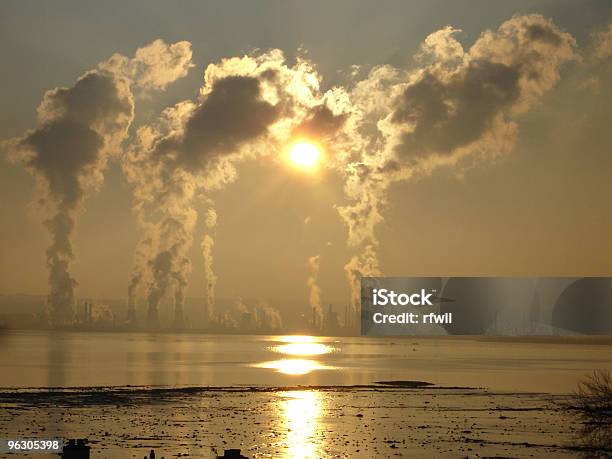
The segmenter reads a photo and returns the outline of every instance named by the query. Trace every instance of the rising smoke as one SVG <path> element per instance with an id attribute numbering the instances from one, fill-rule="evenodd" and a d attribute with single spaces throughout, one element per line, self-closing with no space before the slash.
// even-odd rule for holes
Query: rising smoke
<path id="1" fill-rule="evenodd" d="M 238 322 L 232 318 L 222 324 L 226 328 L 233 328 L 238 327 L 244 331 L 277 331 L 281 330 L 283 325 L 281 316 L 277 309 L 271 307 L 267 301 L 259 299 L 249 308 L 242 299 L 238 299 L 235 303 L 235 307 L 240 316 Z"/>
<path id="2" fill-rule="evenodd" d="M 313 327 L 320 327 L 323 322 L 323 315 L 321 299 L 321 290 L 318 283 L 318 277 L 320 266 L 320 256 L 316 255 L 308 258 L 308 263 L 310 274 L 307 280 L 307 284 L 309 289 L 309 303 L 314 313 L 313 318 L 314 320 Z"/>
<path id="3" fill-rule="evenodd" d="M 179 318 L 191 263 L 186 254 L 191 245 L 196 216 L 194 205 L 197 199 L 205 199 L 211 192 L 221 189 L 236 178 L 236 164 L 244 159 L 277 151 L 289 140 L 296 126 L 320 116 L 327 102 L 319 92 L 319 78 L 310 64 L 299 58 L 293 67 L 286 66 L 282 52 L 274 50 L 260 55 L 228 59 L 208 66 L 204 74 L 204 83 L 199 100 L 182 102 L 164 111 L 158 123 L 142 127 L 124 162 L 124 169 L 134 189 L 135 209 L 145 233 L 144 240 L 153 242 L 140 244 L 139 248 L 150 247 L 147 263 L 136 261 L 132 279 L 148 279 L 148 313 L 150 324 L 158 322 L 158 307 L 163 297 L 174 291 L 175 320 Z M 212 235 L 206 234 L 201 247 L 205 258 L 209 310 L 214 304 L 214 287 L 217 280 L 212 268 Z"/>
<path id="4" fill-rule="evenodd" d="M 485 31 L 467 51 L 456 38 L 460 31 L 449 26 L 427 36 L 415 58 L 416 67 L 408 70 L 385 65 L 372 69 L 366 78 L 345 89 L 336 86 L 323 94 L 315 67 L 301 57 L 290 67 L 279 49 L 249 56 L 229 58 L 205 68 L 200 96 L 165 109 L 156 121 L 139 128 L 122 159 L 122 166 L 134 193 L 134 209 L 143 233 L 134 257 L 134 266 L 128 288 L 129 319 L 134 320 L 138 295 L 147 297 L 149 320 L 157 324 L 160 302 L 173 301 L 175 323 L 181 325 L 191 263 L 189 256 L 199 203 L 210 206 L 210 195 L 237 179 L 237 166 L 241 161 L 266 155 L 275 159 L 294 136 L 316 137 L 326 147 L 327 165 L 342 174 L 348 204 L 336 207 L 348 230 L 347 243 L 356 253 L 344 267 L 351 290 L 352 318 L 360 302 L 360 277 L 380 275 L 375 229 L 384 219 L 390 185 L 424 176 L 442 167 L 466 168 L 512 151 L 518 131 L 518 118 L 537 104 L 559 79 L 562 65 L 576 57 L 575 40 L 544 17 L 535 14 L 512 17 L 495 31 Z M 38 201 L 52 240 L 47 252 L 50 289 L 48 301 L 53 322 L 60 325 L 71 322 L 76 283 L 69 270 L 74 257 L 72 241 L 76 219 L 88 192 L 100 186 L 108 159 L 118 152 L 134 116 L 134 94 L 163 89 L 191 68 L 191 48 L 187 41 L 169 45 L 159 40 L 137 51 L 132 59 L 117 54 L 79 78 L 73 87 L 48 91 L 38 109 L 39 127 L 7 143 L 11 158 L 24 164 L 35 178 L 39 191 Z M 211 208 L 206 215 L 206 228 L 201 245 L 204 262 L 208 315 L 213 318 L 217 277 L 212 266 L 216 212 Z M 311 306 L 321 315 L 320 291 L 318 283 L 319 256 L 309 258 L 310 276 L 308 280 Z M 612 54 L 612 27 L 595 34 L 592 59 L 608 59 Z M 264 315 L 269 323 L 280 323 L 280 315 L 267 305 L 250 308 L 254 315 Z"/>
<path id="5" fill-rule="evenodd" d="M 419 68 L 406 72 L 387 66 L 374 69 L 367 79 L 356 84 L 351 94 L 354 106 L 353 119 L 347 126 L 354 126 L 355 150 L 361 150 L 356 159 L 347 162 L 343 170 L 346 178 L 345 192 L 352 203 L 337 209 L 348 228 L 349 246 L 362 247 L 362 254 L 352 259 L 345 267 L 351 288 L 354 313 L 359 303 L 359 277 L 379 273 L 376 249 L 378 242 L 373 229 L 383 220 L 382 211 L 386 204 L 388 187 L 393 183 L 428 174 L 439 167 L 465 164 L 510 152 L 517 132 L 517 117 L 532 107 L 558 81 L 560 65 L 574 57 L 574 39 L 540 15 L 516 16 L 502 24 L 497 31 L 485 31 L 467 53 L 454 37 L 460 30 L 447 27 L 428 36 L 416 57 Z"/>
<path id="6" fill-rule="evenodd" d="M 25 133 L 23 137 L 10 140 L 8 146 L 10 157 L 22 163 L 35 178 L 38 190 L 37 203 L 51 237 L 51 243 L 47 250 L 50 292 L 47 301 L 52 324 L 60 325 L 73 322 L 76 281 L 70 273 L 70 266 L 75 257 L 72 241 L 78 214 L 88 193 L 101 185 L 108 158 L 117 153 L 133 119 L 134 101 L 132 90 L 162 89 L 171 81 L 185 74 L 188 63 L 183 57 L 191 54 L 190 45 L 184 41 L 170 46 L 159 40 L 138 50 L 132 59 L 117 54 L 99 64 L 98 68 L 87 72 L 70 88 L 57 88 L 47 91 L 38 109 L 39 127 Z"/>
<path id="7" fill-rule="evenodd" d="M 217 215 L 215 210 L 211 208 L 207 212 L 205 222 L 207 232 L 203 237 L 201 246 L 204 262 L 204 271 L 206 283 L 206 296 L 207 314 L 209 321 L 214 317 L 215 307 L 215 290 L 217 278 L 213 268 L 213 256 L 212 252 L 214 244 L 214 240 L 210 234 L 216 226 L 217 222 Z"/>

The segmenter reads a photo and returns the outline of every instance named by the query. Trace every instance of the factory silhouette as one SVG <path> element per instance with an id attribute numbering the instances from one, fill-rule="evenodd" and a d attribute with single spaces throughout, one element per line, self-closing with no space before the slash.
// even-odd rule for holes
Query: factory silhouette
<path id="1" fill-rule="evenodd" d="M 275 304 L 284 305 L 283 313 L 266 301 L 260 299 L 244 300 L 222 299 L 218 301 L 214 312 L 209 312 L 204 300 L 196 298 L 188 298 L 185 304 L 185 308 L 179 320 L 173 315 L 171 308 L 161 304 L 159 321 L 152 323 L 148 320 L 146 306 L 140 308 L 126 307 L 124 301 L 87 298 L 78 299 L 73 309 L 73 319 L 69 324 L 53 325 L 49 319 L 44 300 L 41 296 L 19 295 L 0 295 L 0 304 L 8 303 L 15 306 L 5 308 L 0 317 L 0 327 L 23 329 L 46 329 L 55 328 L 79 331 L 160 331 L 233 334 L 267 334 L 298 333 L 335 336 L 351 335 L 358 333 L 354 326 L 359 322 L 351 314 L 351 309 L 347 304 L 341 313 L 333 304 L 329 304 L 322 310 L 312 307 L 306 302 L 277 300 Z"/>
<path id="2" fill-rule="evenodd" d="M 362 320 L 375 308 L 368 303 L 370 296 L 364 288 L 361 298 L 365 310 L 355 313 L 349 304 L 341 308 L 328 303 L 326 307 L 313 306 L 305 302 L 278 300 L 274 304 L 283 306 L 282 312 L 272 304 L 260 299 L 241 300 L 219 299 L 213 311 L 209 311 L 205 300 L 188 298 L 178 319 L 171 306 L 161 303 L 159 320 L 150 323 L 145 304 L 126 307 L 125 301 L 81 298 L 76 301 L 71 323 L 54 326 L 47 316 L 44 298 L 25 295 L 0 296 L 0 305 L 7 305 L 0 317 L 0 328 L 42 329 L 57 328 L 82 331 L 159 331 L 238 334 L 273 334 L 294 333 L 336 336 L 368 334 L 368 323 L 360 329 L 359 314 Z M 440 292 L 439 299 L 426 312 L 453 313 L 453 322 L 425 330 L 419 334 L 480 335 L 603 335 L 612 333 L 612 280 L 605 278 L 456 278 L 429 278 L 424 286 Z M 405 330 L 387 328 L 388 335 L 403 335 Z"/>

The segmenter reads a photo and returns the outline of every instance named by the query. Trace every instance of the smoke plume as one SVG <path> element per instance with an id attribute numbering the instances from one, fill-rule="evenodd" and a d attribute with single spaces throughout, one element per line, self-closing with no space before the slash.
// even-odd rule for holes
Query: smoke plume
<path id="1" fill-rule="evenodd" d="M 62 87 L 47 91 L 37 111 L 39 127 L 28 132 L 22 137 L 8 141 L 9 156 L 14 160 L 21 162 L 35 178 L 38 190 L 37 203 L 51 237 L 51 243 L 47 250 L 47 260 L 50 290 L 47 301 L 52 322 L 59 325 L 72 322 L 77 282 L 70 273 L 70 266 L 75 257 L 72 241 L 78 214 L 88 193 L 100 186 L 103 181 L 103 172 L 110 156 L 116 154 L 133 119 L 134 107 L 133 88 L 163 87 L 170 78 L 169 70 L 161 71 L 159 66 L 164 64 L 166 48 L 164 42 L 159 41 L 137 51 L 135 59 L 117 55 L 81 76 L 73 86 L 68 88 Z M 112 63 L 118 60 L 130 65 L 140 60 L 139 55 L 147 55 L 146 59 L 139 63 L 137 72 L 129 75 Z M 189 45 L 181 45 L 182 52 L 190 54 Z M 160 83 L 158 77 L 162 72 L 164 81 Z"/>
<path id="2" fill-rule="evenodd" d="M 255 308 L 258 312 L 259 325 L 261 329 L 272 331 L 278 331 L 282 329 L 283 325 L 282 318 L 278 310 L 270 306 L 268 302 L 260 298 L 256 303 Z"/>
<path id="3" fill-rule="evenodd" d="M 347 204 L 336 208 L 347 229 L 347 243 L 356 253 L 344 267 L 350 287 L 353 319 L 360 301 L 360 277 L 380 275 L 376 229 L 383 220 L 389 189 L 394 183 L 417 179 L 444 167 L 469 168 L 512 151 L 518 133 L 519 118 L 528 111 L 558 82 L 562 65 L 576 57 L 574 39 L 543 16 L 532 14 L 511 17 L 496 30 L 485 30 L 467 51 L 455 37 L 462 31 L 449 26 L 428 35 L 414 58 L 415 66 L 409 70 L 386 65 L 373 68 L 365 78 L 347 89 L 336 87 L 322 93 L 319 74 L 310 62 L 300 57 L 290 66 L 280 50 L 226 59 L 206 67 L 199 96 L 164 109 L 158 119 L 140 127 L 122 157 L 122 167 L 132 187 L 134 211 L 143 233 L 134 255 L 134 265 L 128 287 L 128 318 L 133 322 L 138 298 L 146 296 L 150 323 L 157 324 L 161 301 L 173 302 L 175 324 L 181 326 L 191 264 L 188 256 L 198 215 L 195 208 L 212 203 L 210 195 L 237 179 L 237 165 L 244 160 L 263 157 L 275 162 L 294 137 L 313 137 L 325 148 L 326 166 L 342 174 Z M 186 75 L 191 67 L 191 46 L 187 41 L 169 45 L 158 39 L 128 57 L 117 54 L 81 76 L 72 87 L 47 90 L 38 109 L 38 127 L 3 144 L 12 159 L 23 164 L 36 179 L 38 205 L 52 240 L 47 250 L 50 289 L 48 299 L 51 321 L 56 324 L 71 323 L 77 283 L 71 272 L 75 226 L 87 195 L 101 185 L 106 164 L 119 151 L 134 117 L 134 94 L 143 97 Z M 214 316 L 216 277 L 213 267 L 215 210 L 208 210 L 202 243 L 208 314 Z M 612 27 L 595 34 L 591 59 L 609 67 L 608 59 L 612 54 Z M 319 256 L 308 258 L 310 302 L 320 320 L 322 313 L 318 282 Z M 272 324 L 280 324 L 280 315 L 268 305 L 253 306 L 252 313 Z"/>
<path id="4" fill-rule="evenodd" d="M 157 320 L 159 301 L 171 291 L 175 291 L 175 313 L 177 318 L 191 266 L 187 252 L 192 243 L 192 234 L 196 216 L 194 203 L 236 179 L 236 163 L 247 158 L 279 151 L 279 146 L 287 143 L 295 127 L 314 116 L 312 112 L 324 102 L 318 92 L 319 78 L 310 64 L 300 58 L 292 68 L 286 65 L 282 53 L 277 49 L 261 55 L 227 59 L 208 66 L 204 74 L 204 83 L 197 101 L 185 101 L 165 110 L 157 123 L 141 127 L 124 164 L 124 169 L 134 189 L 135 211 L 143 225 L 146 238 L 156 241 L 150 252 L 148 264 L 135 263 L 133 278 L 149 278 L 148 297 L 150 322 L 154 324 Z M 209 306 L 214 304 L 214 287 L 216 278 L 212 269 L 212 236 L 204 237 L 202 248 L 205 257 Z"/>
<path id="5" fill-rule="evenodd" d="M 212 237 L 209 233 L 213 230 L 217 222 L 217 215 L 214 209 L 209 209 L 207 213 L 205 222 L 208 233 L 204 235 L 201 245 L 202 252 L 204 260 L 204 271 L 206 282 L 207 313 L 209 320 L 214 317 L 215 301 L 215 290 L 217 279 L 217 277 L 213 269 L 213 256 L 212 252 L 214 241 Z"/>
<path id="6" fill-rule="evenodd" d="M 309 303 L 314 312 L 314 321 L 313 326 L 318 327 L 322 325 L 323 314 L 321 300 L 321 290 L 318 284 L 318 277 L 320 265 L 320 255 L 309 257 L 308 262 L 310 273 L 307 282 L 309 290 Z"/>
<path id="7" fill-rule="evenodd" d="M 374 245 L 367 245 L 359 256 L 353 256 L 344 267 L 344 270 L 349 284 L 350 292 L 350 309 L 345 326 L 352 327 L 357 324 L 357 315 L 361 302 L 361 277 L 374 277 L 382 275 L 379 266 L 376 251 Z"/>
<path id="8" fill-rule="evenodd" d="M 610 23 L 605 30 L 598 32 L 594 34 L 594 41 L 593 52 L 594 56 L 598 59 L 607 59 L 612 57 L 612 23 Z"/>
<path id="9" fill-rule="evenodd" d="M 502 24 L 497 31 L 485 31 L 467 52 L 455 38 L 459 30 L 447 27 L 428 36 L 415 59 L 419 65 L 415 70 L 405 71 L 388 66 L 378 67 L 364 80 L 356 84 L 350 94 L 353 106 L 350 119 L 346 124 L 352 131 L 354 142 L 344 167 L 346 196 L 353 202 L 337 209 L 347 227 L 349 246 L 362 248 L 362 255 L 352 259 L 345 268 L 351 286 L 353 306 L 358 304 L 360 276 L 379 272 L 376 251 L 377 241 L 374 229 L 383 220 L 382 211 L 386 205 L 388 188 L 393 183 L 429 174 L 439 167 L 457 165 L 463 167 L 510 151 L 517 133 L 517 117 L 532 107 L 558 81 L 560 65 L 574 57 L 575 40 L 541 15 L 514 16 Z"/>
<path id="10" fill-rule="evenodd" d="M 256 330 L 277 331 L 282 329 L 282 319 L 278 310 L 270 306 L 268 302 L 262 299 L 258 299 L 254 305 L 250 308 L 246 305 L 242 299 L 238 299 L 235 303 L 236 311 L 242 316 L 246 315 L 250 319 L 250 323 L 245 323 L 241 317 L 239 320 L 240 326 L 252 331 Z M 230 323 L 235 324 L 233 320 Z"/>

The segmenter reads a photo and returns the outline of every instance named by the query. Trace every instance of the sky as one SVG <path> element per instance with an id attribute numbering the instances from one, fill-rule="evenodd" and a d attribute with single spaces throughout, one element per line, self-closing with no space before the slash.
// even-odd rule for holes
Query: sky
<path id="1" fill-rule="evenodd" d="M 181 124 L 189 134 L 170 136 L 147 152 L 174 170 L 202 167 L 198 161 L 220 161 L 239 153 L 243 158 L 227 166 L 232 172 L 217 189 L 206 189 L 177 214 L 169 205 L 163 212 L 184 223 L 183 245 L 173 263 L 190 262 L 190 268 L 169 280 L 155 280 L 151 261 L 163 251 L 152 247 L 145 257 L 139 302 L 167 282 L 185 282 L 184 289 L 172 285 L 162 294 L 206 297 L 209 280 L 201 242 L 204 234 L 211 236 L 216 297 L 309 299 L 313 269 L 309 259 L 318 255 L 316 281 L 324 302 L 349 302 L 351 265 L 362 274 L 398 276 L 611 276 L 612 261 L 612 135 L 609 128 L 612 102 L 612 31 L 605 35 L 612 20 L 610 1 L 383 1 L 133 2 L 25 1 L 4 1 L 0 6 L 0 48 L 4 66 L 0 76 L 0 139 L 6 140 L 0 160 L 0 293 L 50 294 L 50 259 L 58 270 L 66 251 L 51 259 L 46 249 L 60 238 L 42 222 L 52 214 L 75 222 L 68 241 L 75 258 L 67 267 L 78 297 L 125 298 L 135 271 L 135 252 L 147 231 L 139 223 L 134 189 L 155 194 L 148 181 L 129 180 L 126 167 L 138 172 L 153 162 L 126 164 L 128 154 L 137 150 L 138 127 L 155 126 L 162 110 L 187 99 L 196 104 L 181 115 L 196 121 Z M 117 123 L 111 127 L 92 115 L 89 126 L 105 145 L 88 180 L 97 186 L 69 204 L 44 188 L 50 162 L 31 163 L 29 154 L 44 156 L 53 133 L 43 127 L 63 117 L 53 105 L 71 107 L 71 92 L 48 95 L 48 105 L 36 112 L 47 91 L 59 87 L 71 88 L 86 71 L 102 68 L 116 84 L 117 102 L 111 104 L 105 95 L 98 103 Z M 310 62 L 321 82 L 311 96 L 288 94 L 295 106 L 285 114 L 274 102 L 253 102 L 227 115 L 215 115 L 215 94 L 222 94 L 222 80 L 231 94 L 250 94 L 247 78 L 223 79 L 235 71 L 220 63 L 223 58 L 267 55 L 271 49 L 281 49 L 287 61 L 274 64 L 287 79 L 304 73 L 295 66 L 297 56 Z M 336 122 L 327 132 L 313 121 L 313 132 L 325 139 L 330 161 L 314 173 L 303 173 L 280 160 L 288 134 L 269 134 L 272 121 L 261 131 L 241 114 L 262 109 L 254 119 L 259 123 L 268 115 L 298 129 L 317 117 L 317 107 L 329 107 Z M 502 47 L 502 24 L 535 12 L 554 29 L 554 38 L 519 35 L 533 25 L 519 23 L 507 33 L 525 40 L 509 51 Z M 369 117 L 354 115 L 358 97 L 367 100 L 366 82 L 376 81 L 370 70 L 380 68 L 390 82 Z M 360 124 L 367 148 L 359 150 L 348 129 L 352 119 Z M 351 99 L 349 110 L 328 94 L 338 87 Z M 159 38 L 169 47 L 147 48 L 149 58 L 139 58 L 137 52 Z M 368 207 L 356 220 L 342 210 L 358 204 Z M 537 63 L 523 49 L 542 52 L 540 46 L 551 46 Z M 32 151 L 24 154 L 10 139 L 25 139 Z M 264 73 L 251 69 L 248 77 L 267 85 Z M 77 125 L 91 114 L 75 104 Z M 358 163 L 367 165 L 369 179 L 350 168 Z M 216 65 L 208 84 L 202 78 L 210 64 Z M 217 224 L 206 224 L 209 209 L 214 209 Z M 198 187 L 212 177 L 191 175 Z M 176 42 L 190 42 L 190 57 L 187 48 L 170 48 Z M 163 61 L 171 53 L 190 62 Z M 108 60 L 116 53 L 126 57 L 120 64 Z M 531 65 L 537 76 L 522 74 Z M 212 153 L 202 160 L 198 148 Z M 455 56 L 457 42 L 464 50 Z"/>

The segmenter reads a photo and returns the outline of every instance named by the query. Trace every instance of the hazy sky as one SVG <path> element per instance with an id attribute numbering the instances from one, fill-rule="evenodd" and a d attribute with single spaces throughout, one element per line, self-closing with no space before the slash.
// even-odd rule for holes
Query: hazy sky
<path id="1" fill-rule="evenodd" d="M 560 80 L 527 111 L 517 116 L 517 138 L 509 152 L 467 168 L 443 167 L 426 176 L 391 184 L 383 222 L 376 227 L 381 271 L 390 276 L 500 275 L 583 276 L 612 275 L 612 131 L 610 127 L 612 101 L 610 61 L 588 66 L 593 33 L 605 30 L 612 19 L 612 4 L 608 1 L 349 1 L 258 1 L 104 2 L 4 0 L 0 6 L 0 49 L 3 63 L 0 78 L 0 139 L 10 139 L 37 127 L 36 110 L 46 90 L 75 84 L 76 78 L 117 52 L 127 56 L 159 37 L 169 44 L 183 39 L 192 43 L 194 68 L 166 89 L 135 100 L 136 120 L 131 129 L 155 119 L 163 108 L 197 96 L 205 67 L 224 58 L 276 47 L 284 51 L 290 64 L 301 47 L 321 75 L 323 92 L 335 85 L 347 85 L 352 64 L 366 69 L 387 63 L 404 70 L 415 66 L 412 58 L 428 35 L 448 25 L 463 30 L 455 36 L 467 51 L 485 29 L 495 30 L 515 14 L 540 13 L 576 39 L 579 58 L 560 66 Z M 307 298 L 308 257 L 320 254 L 320 282 L 324 300 L 345 301 L 349 294 L 343 266 L 357 250 L 347 247 L 347 229 L 334 206 L 347 204 L 339 172 L 328 170 L 314 176 L 294 171 L 261 157 L 238 165 L 238 180 L 211 195 L 219 218 L 214 234 L 214 268 L 218 277 L 217 297 Z M 125 297 L 136 245 L 142 235 L 132 211 L 132 193 L 117 161 L 111 159 L 101 189 L 85 199 L 85 211 L 78 218 L 74 247 L 76 259 L 71 271 L 78 283 L 77 296 Z M 31 204 L 35 195 L 33 178 L 21 164 L 12 164 L 0 158 L 0 293 L 48 293 L 46 254 L 49 237 Z M 189 296 L 205 296 L 204 266 L 200 245 L 205 223 L 199 218 L 194 231 Z"/>

